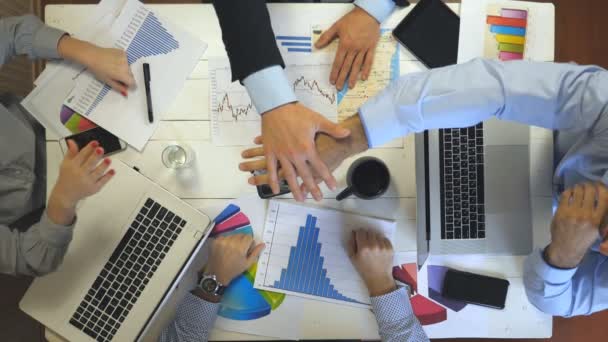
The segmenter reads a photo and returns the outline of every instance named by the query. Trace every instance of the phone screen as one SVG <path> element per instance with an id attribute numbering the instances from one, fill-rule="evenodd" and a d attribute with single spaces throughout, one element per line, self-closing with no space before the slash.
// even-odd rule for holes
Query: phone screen
<path id="1" fill-rule="evenodd" d="M 460 18 L 441 0 L 421 0 L 403 20 L 398 25 L 393 31 L 393 36 L 410 51 L 423 63 L 429 68 L 435 68 L 450 65 L 457 63 Z"/>
<path id="2" fill-rule="evenodd" d="M 485 276 L 472 273 L 453 270 L 448 270 L 445 277 L 443 287 L 443 295 L 447 298 L 464 301 L 464 302 L 502 309 L 504 308 L 509 284 L 508 280 Z"/>
<path id="3" fill-rule="evenodd" d="M 72 140 L 78 145 L 79 149 L 81 149 L 94 140 L 98 141 L 100 145 L 104 150 L 106 155 L 120 150 L 122 149 L 120 140 L 115 136 L 101 127 L 97 127 L 71 136 L 65 138 L 67 142 L 67 140 Z"/>
<path id="4" fill-rule="evenodd" d="M 279 180 L 280 189 L 279 193 L 275 195 L 272 191 L 271 187 L 267 184 L 259 185 L 257 187 L 257 191 L 260 198 L 265 199 L 289 193 L 290 191 L 289 186 L 286 180 Z M 265 174 L 267 171 L 257 170 L 252 172 L 254 176 Z"/>

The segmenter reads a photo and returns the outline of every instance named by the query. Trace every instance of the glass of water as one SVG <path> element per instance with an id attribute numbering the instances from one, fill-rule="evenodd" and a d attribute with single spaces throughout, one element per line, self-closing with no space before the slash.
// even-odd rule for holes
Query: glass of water
<path id="1" fill-rule="evenodd" d="M 194 160 L 194 153 L 192 149 L 188 146 L 181 144 L 175 144 L 167 146 L 163 151 L 162 154 L 162 161 L 165 167 L 172 169 L 179 169 L 186 168 L 191 166 Z"/>

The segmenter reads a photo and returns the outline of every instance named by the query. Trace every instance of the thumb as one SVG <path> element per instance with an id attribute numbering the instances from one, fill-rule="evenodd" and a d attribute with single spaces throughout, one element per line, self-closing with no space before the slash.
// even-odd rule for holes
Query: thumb
<path id="1" fill-rule="evenodd" d="M 327 30 L 323 32 L 323 33 L 320 37 L 315 44 L 316 49 L 320 49 L 326 46 L 337 37 L 337 32 L 338 32 L 336 24 L 334 24 Z"/>
<path id="2" fill-rule="evenodd" d="M 334 138 L 339 139 L 345 138 L 350 135 L 350 130 L 347 129 L 325 118 L 323 118 L 319 126 L 319 131 L 327 134 Z"/>
<path id="3" fill-rule="evenodd" d="M 67 139 L 67 145 L 68 149 L 67 154 L 66 156 L 69 158 L 73 158 L 78 154 L 79 150 L 78 146 L 77 145 L 73 140 L 69 139 L 68 141 Z"/>
<path id="4" fill-rule="evenodd" d="M 254 264 L 258 259 L 260 255 L 265 248 L 266 247 L 265 243 L 260 243 L 254 247 L 252 251 L 248 254 L 247 259 L 248 268 Z"/>

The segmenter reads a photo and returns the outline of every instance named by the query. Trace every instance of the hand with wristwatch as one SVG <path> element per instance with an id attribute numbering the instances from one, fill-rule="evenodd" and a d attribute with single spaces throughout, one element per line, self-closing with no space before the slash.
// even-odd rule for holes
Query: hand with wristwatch
<path id="1" fill-rule="evenodd" d="M 265 243 L 255 244 L 253 238 L 249 235 L 239 234 L 223 237 L 219 237 L 213 240 L 210 250 L 208 263 L 198 282 L 197 287 L 191 292 L 195 295 L 207 301 L 216 303 L 220 301 L 225 290 L 233 279 L 247 270 L 257 261 L 260 254 L 265 247 Z"/>

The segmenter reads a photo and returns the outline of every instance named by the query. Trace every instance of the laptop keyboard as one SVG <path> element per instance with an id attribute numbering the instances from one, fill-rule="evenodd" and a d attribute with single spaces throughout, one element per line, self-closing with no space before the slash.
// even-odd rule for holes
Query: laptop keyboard
<path id="1" fill-rule="evenodd" d="M 473 127 L 457 129 L 445 129 L 439 130 L 440 157 L 441 229 L 441 239 L 481 239 L 485 237 L 484 182 L 484 164 L 483 127 L 481 123 Z"/>
<path id="2" fill-rule="evenodd" d="M 87 293 L 70 320 L 70 324 L 82 331 L 92 338 L 98 341 L 111 341 L 123 322 L 154 274 L 167 253 L 187 222 L 149 197 Z"/>

